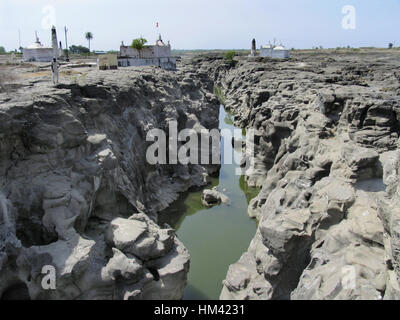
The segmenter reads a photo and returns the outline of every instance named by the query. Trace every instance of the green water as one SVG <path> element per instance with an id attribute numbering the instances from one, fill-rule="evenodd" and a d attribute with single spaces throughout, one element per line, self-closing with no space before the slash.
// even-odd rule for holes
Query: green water
<path id="1" fill-rule="evenodd" d="M 259 189 L 249 188 L 242 177 L 235 174 L 236 164 L 226 165 L 222 163 L 219 178 L 213 178 L 211 184 L 205 188 L 218 187 L 220 191 L 225 190 L 225 194 L 231 199 L 231 204 L 207 208 L 203 206 L 201 200 L 202 190 L 194 192 L 188 192 L 184 194 L 166 210 L 159 214 L 159 224 L 167 223 L 175 229 L 179 238 L 189 251 L 191 258 L 190 271 L 188 277 L 188 284 L 183 299 L 198 300 L 218 299 L 222 288 L 222 282 L 225 278 L 230 265 L 236 262 L 247 249 L 256 231 L 256 221 L 250 219 L 247 214 L 248 202 L 257 195 Z M 237 129 L 233 124 L 231 117 L 221 105 L 220 116 L 220 129 Z M 231 148 L 232 154 L 238 152 Z M 224 146 L 221 142 L 221 153 Z"/>

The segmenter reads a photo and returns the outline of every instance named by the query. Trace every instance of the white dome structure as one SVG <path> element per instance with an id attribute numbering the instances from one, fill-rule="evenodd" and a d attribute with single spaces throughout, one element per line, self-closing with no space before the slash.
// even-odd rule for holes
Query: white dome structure
<path id="1" fill-rule="evenodd" d="M 41 43 L 38 37 L 36 35 L 36 41 L 32 44 L 27 47 L 27 49 L 40 49 L 45 48 Z"/>
<path id="2" fill-rule="evenodd" d="M 270 44 L 261 47 L 260 54 L 261 57 L 266 57 L 280 59 L 286 59 L 290 58 L 290 51 L 283 46 L 281 45 L 277 46 L 273 46 Z"/>
<path id="3" fill-rule="evenodd" d="M 263 46 L 260 48 L 265 49 L 270 49 L 273 47 L 269 44 Z"/>
<path id="4" fill-rule="evenodd" d="M 27 49 L 35 49 L 44 48 L 44 46 L 40 43 L 36 42 L 32 44 L 27 47 Z"/>

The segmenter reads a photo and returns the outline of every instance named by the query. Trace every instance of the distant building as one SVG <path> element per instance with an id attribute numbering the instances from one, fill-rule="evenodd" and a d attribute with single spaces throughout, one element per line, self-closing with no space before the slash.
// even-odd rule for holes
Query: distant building
<path id="1" fill-rule="evenodd" d="M 176 70 L 176 58 L 171 56 L 171 47 L 170 43 L 166 44 L 162 41 L 161 34 L 155 45 L 145 46 L 142 50 L 138 50 L 129 46 L 126 46 L 122 43 L 120 47 L 120 55 L 118 58 L 118 66 L 122 67 L 155 65 L 167 70 Z"/>
<path id="2" fill-rule="evenodd" d="M 54 51 L 53 47 L 46 47 L 42 45 L 38 37 L 36 33 L 36 42 L 31 45 L 27 47 L 22 49 L 23 55 L 23 61 L 38 62 L 51 62 L 54 56 Z M 58 53 L 57 59 L 61 54 L 61 51 L 57 47 L 56 50 Z"/>
<path id="3" fill-rule="evenodd" d="M 267 57 L 279 59 L 286 59 L 290 58 L 290 50 L 281 45 L 279 46 L 273 46 L 269 44 L 268 45 L 262 46 L 260 49 L 260 56 L 263 57 Z"/>
<path id="4" fill-rule="evenodd" d="M 53 48 L 51 47 L 47 47 L 43 46 L 39 40 L 39 39 L 36 35 L 36 42 L 26 48 L 23 48 L 23 60 L 26 61 L 48 62 L 52 61 L 53 55 Z"/>
<path id="5" fill-rule="evenodd" d="M 105 54 L 103 55 L 99 55 L 97 61 L 97 63 L 99 70 L 113 70 L 118 69 L 118 58 L 117 54 Z"/>

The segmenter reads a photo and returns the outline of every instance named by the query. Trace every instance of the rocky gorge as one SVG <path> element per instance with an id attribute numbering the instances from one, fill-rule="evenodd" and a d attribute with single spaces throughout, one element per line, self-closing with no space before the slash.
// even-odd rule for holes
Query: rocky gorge
<path id="1" fill-rule="evenodd" d="M 0 97 L 0 298 L 59 299 L 182 299 L 190 262 L 190 253 L 168 225 L 157 225 L 157 213 L 169 206 L 183 192 L 193 187 L 206 185 L 208 177 L 218 171 L 218 165 L 149 165 L 146 160 L 146 134 L 153 128 L 166 129 L 170 121 L 177 121 L 180 129 L 188 128 L 196 130 L 218 128 L 219 99 L 234 116 L 235 125 L 255 132 L 254 140 L 246 142 L 245 149 L 254 152 L 254 167 L 244 172 L 247 185 L 261 187 L 259 195 L 250 202 L 247 215 L 259 221 L 256 233 L 248 249 L 237 262 L 230 266 L 222 287 L 220 299 L 399 299 L 400 253 L 400 153 L 399 149 L 400 119 L 400 56 L 396 53 L 327 53 L 297 52 L 290 61 L 237 57 L 231 64 L 218 55 L 203 55 L 183 62 L 176 73 L 154 68 L 131 68 L 113 71 L 90 71 L 79 79 L 66 81 L 53 88 L 42 78 L 28 78 L 3 87 Z M 57 273 L 57 290 L 42 290 L 43 265 L 55 266 Z"/>
<path id="2" fill-rule="evenodd" d="M 400 60 L 398 54 L 349 53 L 340 55 L 315 53 L 299 55 L 288 61 L 272 61 L 258 58 L 239 60 L 234 67 L 226 67 L 217 62 L 211 62 L 215 82 L 219 85 L 227 108 L 233 112 L 238 126 L 255 129 L 255 140 L 245 147 L 255 151 L 255 167 L 245 173 L 248 184 L 262 187 L 260 194 L 249 204 L 248 215 L 259 220 L 257 232 L 247 251 L 238 262 L 230 267 L 221 294 L 221 299 L 324 299 L 399 299 L 399 202 L 399 184 L 400 84 L 397 75 Z"/>

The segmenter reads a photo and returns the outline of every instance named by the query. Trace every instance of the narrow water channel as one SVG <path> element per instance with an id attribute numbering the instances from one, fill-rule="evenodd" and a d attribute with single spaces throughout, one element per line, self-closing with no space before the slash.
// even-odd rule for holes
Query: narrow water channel
<path id="1" fill-rule="evenodd" d="M 195 300 L 218 299 L 222 288 L 222 282 L 225 277 L 230 265 L 236 262 L 247 249 L 256 231 L 256 221 L 249 218 L 247 212 L 249 201 L 257 195 L 260 189 L 249 188 L 245 182 L 243 177 L 237 176 L 235 170 L 238 166 L 234 164 L 222 164 L 218 179 L 213 177 L 211 185 L 205 188 L 217 187 L 231 199 L 230 205 L 222 205 L 207 209 L 201 202 L 202 190 L 184 193 L 177 201 L 159 215 L 159 224 L 167 223 L 175 229 L 179 238 L 190 252 L 191 261 L 187 287 L 185 291 L 184 299 Z M 231 116 L 226 112 L 223 106 L 220 107 L 219 128 L 233 130 L 238 128 L 234 126 Z M 221 154 L 224 149 L 223 143 L 221 143 Z M 231 148 L 232 154 L 238 152 Z"/>

